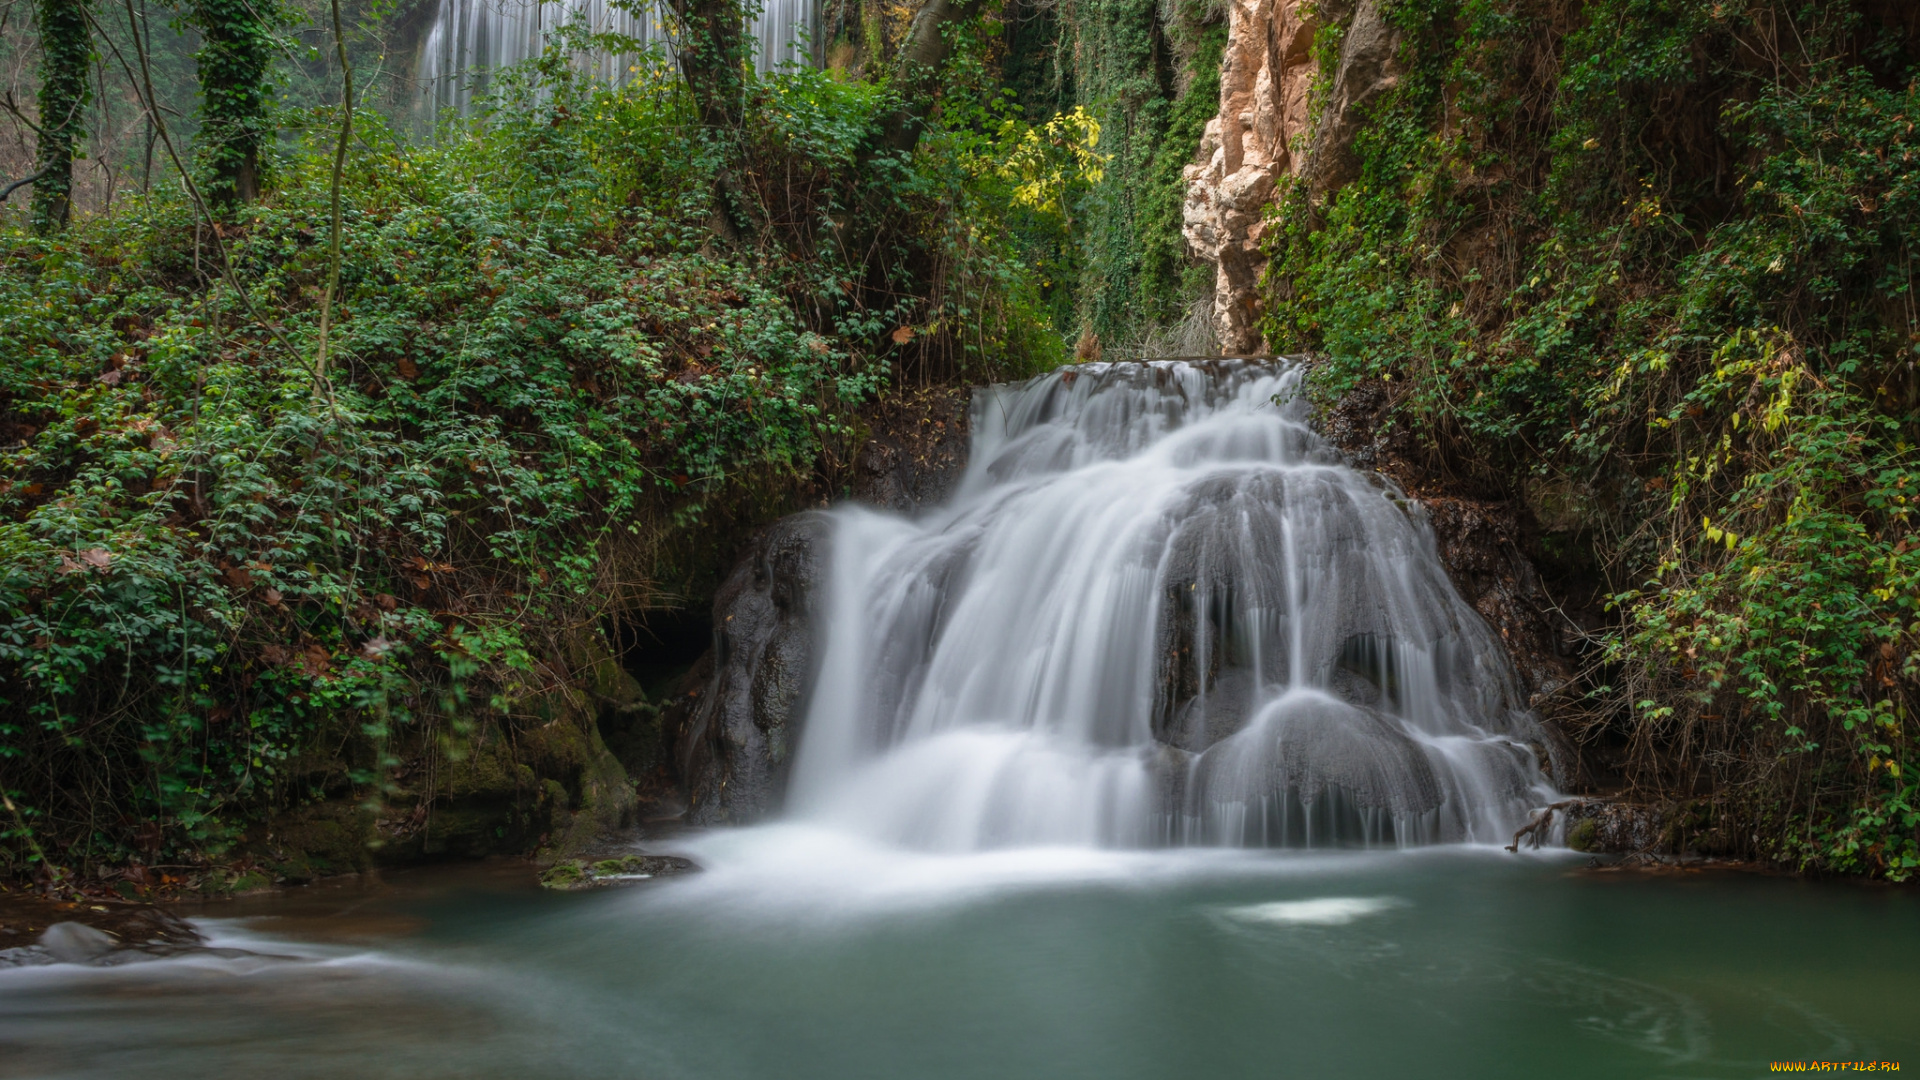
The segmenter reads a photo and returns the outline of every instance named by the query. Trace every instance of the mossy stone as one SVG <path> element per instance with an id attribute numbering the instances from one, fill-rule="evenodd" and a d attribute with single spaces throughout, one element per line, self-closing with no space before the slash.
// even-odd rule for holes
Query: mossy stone
<path id="1" fill-rule="evenodd" d="M 1574 824 L 1567 833 L 1567 844 L 1572 850 L 1580 852 L 1589 852 L 1597 849 L 1599 837 L 1599 829 L 1598 822 L 1588 817 Z"/>

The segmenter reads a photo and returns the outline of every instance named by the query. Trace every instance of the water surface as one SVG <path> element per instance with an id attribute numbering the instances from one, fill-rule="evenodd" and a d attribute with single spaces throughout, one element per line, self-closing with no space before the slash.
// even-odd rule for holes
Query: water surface
<path id="1" fill-rule="evenodd" d="M 1593 873 L 1568 855 L 1514 856 L 1481 848 L 1406 853 L 1116 852 L 1049 849 L 958 855 L 906 855 L 788 826 L 718 836 L 696 846 L 714 869 L 697 877 L 612 892 L 560 896 L 531 889 L 524 870 L 401 873 L 380 886 L 334 886 L 205 909 L 200 925 L 218 941 L 255 955 L 172 959 L 105 970 L 65 965 L 0 972 L 0 1077 L 186 1077 L 246 1073 L 277 1077 L 1043 1078 L 1288 1077 L 1748 1077 L 1777 1059 L 1920 1060 L 1920 898 L 1905 890 L 1728 874 Z"/>

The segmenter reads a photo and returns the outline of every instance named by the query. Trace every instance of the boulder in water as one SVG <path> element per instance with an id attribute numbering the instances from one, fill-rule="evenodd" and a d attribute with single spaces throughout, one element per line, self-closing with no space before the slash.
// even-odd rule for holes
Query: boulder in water
<path id="1" fill-rule="evenodd" d="M 559 891 L 574 891 L 629 884 L 696 871 L 699 867 L 686 858 L 666 855 L 629 855 L 593 861 L 578 859 L 561 862 L 545 870 L 539 877 L 542 887 Z"/>
<path id="2" fill-rule="evenodd" d="M 111 934 L 79 922 L 67 921 L 51 925 L 41 936 L 39 945 L 58 962 L 71 963 L 87 963 L 95 961 L 118 949 L 121 945 Z"/>

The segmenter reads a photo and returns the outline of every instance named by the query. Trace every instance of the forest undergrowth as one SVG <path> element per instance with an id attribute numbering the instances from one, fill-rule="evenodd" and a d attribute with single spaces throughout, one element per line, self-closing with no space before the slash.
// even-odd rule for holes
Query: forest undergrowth
<path id="1" fill-rule="evenodd" d="M 592 676 L 609 615 L 692 603 L 680 585 L 739 530 L 833 494 L 859 429 L 859 408 L 890 385 L 1017 377 L 1062 361 L 1036 253 L 1062 236 L 1057 218 L 1098 175 L 1097 124 L 1029 124 L 991 88 L 967 81 L 975 35 L 939 90 L 945 109 L 906 150 L 882 137 L 901 104 L 886 80 L 794 67 L 742 79 L 733 122 L 716 129 L 663 56 L 642 51 L 618 88 L 579 75 L 566 38 L 498 83 L 482 110 L 417 139 L 362 109 L 345 144 L 338 103 L 278 114 L 279 149 L 261 160 L 258 201 L 203 198 L 219 162 L 200 162 L 61 231 L 10 219 L 0 242 L 0 659 L 0 869 L 58 881 L 126 864 L 190 872 L 234 857 L 272 814 L 321 800 L 355 799 L 374 818 L 413 774 L 551 724 L 559 690 Z M 336 193 L 339 259 L 331 258 Z"/>

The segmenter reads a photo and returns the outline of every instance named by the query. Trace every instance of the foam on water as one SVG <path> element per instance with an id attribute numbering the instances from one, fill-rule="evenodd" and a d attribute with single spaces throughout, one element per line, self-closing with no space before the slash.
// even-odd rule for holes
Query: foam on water
<path id="1" fill-rule="evenodd" d="M 1405 902 L 1391 897 L 1328 897 L 1304 900 L 1279 901 L 1228 908 L 1221 912 L 1226 918 L 1252 924 L 1334 926 L 1348 924 L 1365 917 L 1405 906 Z"/>

